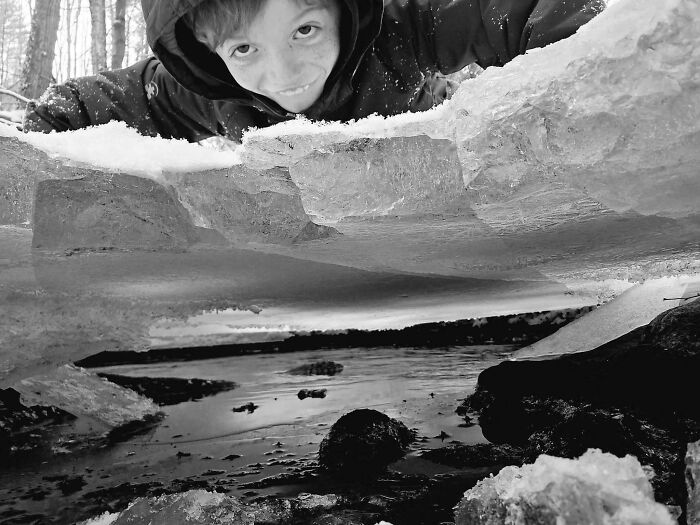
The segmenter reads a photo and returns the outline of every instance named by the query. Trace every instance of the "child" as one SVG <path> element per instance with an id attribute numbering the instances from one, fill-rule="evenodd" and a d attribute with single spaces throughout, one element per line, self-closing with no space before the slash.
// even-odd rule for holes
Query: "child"
<path id="1" fill-rule="evenodd" d="M 25 131 L 66 131 L 120 119 L 143 134 L 197 141 L 216 135 L 239 141 L 245 128 L 268 126 L 301 114 L 312 120 L 351 120 L 377 113 L 386 116 L 408 111 L 423 111 L 443 101 L 447 83 L 442 75 L 455 72 L 474 62 L 483 67 L 502 65 L 531 48 L 540 47 L 569 36 L 604 8 L 604 0 L 142 0 L 149 41 L 155 56 L 127 68 L 73 80 L 49 88 L 41 99 L 28 105 L 24 125 Z"/>

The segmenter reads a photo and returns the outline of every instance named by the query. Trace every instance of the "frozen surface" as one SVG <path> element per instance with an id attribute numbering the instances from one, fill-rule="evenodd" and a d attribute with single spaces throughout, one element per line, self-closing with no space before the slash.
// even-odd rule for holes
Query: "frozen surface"
<path id="1" fill-rule="evenodd" d="M 413 312 L 423 309 L 426 317 L 486 314 L 473 305 L 497 290 L 521 300 L 557 290 L 556 305 L 569 306 L 607 301 L 638 281 L 700 273 L 700 179 L 697 175 L 700 151 L 700 4 L 697 0 L 618 0 L 573 37 L 521 57 L 464 82 L 452 100 L 431 111 L 388 118 L 374 117 L 347 124 L 294 121 L 246 134 L 243 146 L 218 150 L 182 142 L 142 137 L 118 124 L 63 134 L 24 134 L 0 125 L 0 298 L 0 379 L 14 381 L 101 350 L 147 349 L 152 327 L 165 319 L 179 321 L 212 309 L 252 309 L 293 316 L 303 310 L 306 322 L 332 311 L 375 320 L 377 313 L 410 302 Z M 620 327 L 637 322 L 662 302 L 618 318 Z M 283 327 L 286 321 L 266 316 L 265 325 Z M 610 322 L 600 333 L 613 338 L 616 328 Z M 575 348 L 586 335 L 572 330 Z"/>
<path id="2" fill-rule="evenodd" d="M 15 385 L 15 389 L 20 392 L 24 404 L 28 406 L 34 405 L 55 406 L 63 409 L 77 416 L 85 416 L 113 428 L 158 412 L 158 407 L 150 400 L 133 391 L 119 386 L 83 369 L 70 365 L 65 365 L 50 373 L 25 379 Z"/>
<path id="3" fill-rule="evenodd" d="M 583 456 L 574 460 L 542 455 L 534 463 L 518 467 L 510 466 L 503 469 L 495 476 L 481 481 L 473 488 L 467 491 L 456 509 L 456 525 L 478 524 L 483 525 L 541 523 L 586 523 L 628 525 L 633 523 L 639 525 L 670 525 L 675 523 L 665 506 L 654 501 L 652 488 L 639 462 L 632 455 L 622 458 L 590 448 Z"/>
<path id="4" fill-rule="evenodd" d="M 614 300 L 565 326 L 554 334 L 525 348 L 519 350 L 514 354 L 514 358 L 523 358 L 579 352 L 591 350 L 634 329 L 647 324 L 659 314 L 682 303 L 682 298 L 694 296 L 700 288 L 700 276 L 690 276 L 666 277 L 646 281 L 626 290 Z"/>

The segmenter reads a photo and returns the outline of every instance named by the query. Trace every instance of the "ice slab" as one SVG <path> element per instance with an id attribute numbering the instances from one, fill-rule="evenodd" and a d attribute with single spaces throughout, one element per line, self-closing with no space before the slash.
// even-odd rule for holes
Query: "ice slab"
<path id="1" fill-rule="evenodd" d="M 12 386 L 22 395 L 22 402 L 26 405 L 56 406 L 76 416 L 84 416 L 104 424 L 109 428 L 114 428 L 126 423 L 156 414 L 160 409 L 152 401 L 131 390 L 119 386 L 99 377 L 95 374 L 71 365 L 65 365 L 50 373 L 25 379 Z"/>
<path id="2" fill-rule="evenodd" d="M 81 204 L 80 214 L 41 198 L 44 233 L 35 230 L 38 240 L 64 239 L 50 217 L 70 219 L 69 242 L 55 244 L 71 254 L 52 257 L 31 250 L 31 232 L 0 226 L 0 376 L 17 380 L 42 368 L 108 349 L 145 349 L 150 325 L 166 317 L 182 318 L 209 309 L 256 305 L 284 307 L 283 311 L 317 311 L 351 297 L 372 298 L 371 309 L 362 301 L 353 307 L 370 317 L 384 306 L 397 304 L 397 289 L 376 284 L 407 274 L 557 285 L 579 299 L 598 289 L 605 298 L 630 283 L 658 277 L 700 273 L 699 145 L 700 4 L 692 0 L 618 0 L 572 38 L 529 53 L 464 83 L 451 101 L 431 111 L 388 118 L 373 117 L 349 124 L 294 121 L 246 134 L 242 150 L 220 152 L 180 142 L 141 137 L 119 124 L 64 134 L 23 134 L 0 126 L 0 219 L 15 226 L 31 225 L 36 185 L 107 187 L 97 173 L 107 173 L 104 181 L 140 177 L 139 186 L 174 199 L 169 205 L 121 206 L 129 213 L 100 230 L 99 213 L 76 192 L 70 200 Z M 159 213 L 141 239 L 119 237 L 118 223 L 139 224 L 151 210 Z M 204 252 L 188 232 L 203 234 L 202 227 L 214 232 L 223 245 L 210 244 Z M 443 290 L 431 298 L 416 293 L 417 303 L 438 312 Z M 343 289 L 341 266 L 369 270 L 350 274 Z M 455 293 L 446 303 L 468 302 L 474 295 Z M 122 238 L 130 251 L 102 252 L 100 247 L 119 247 Z M 80 224 L 90 224 L 83 238 L 74 237 Z M 343 235 L 308 221 L 311 215 Z M 175 251 L 144 253 L 171 244 Z"/>
<path id="3" fill-rule="evenodd" d="M 700 286 L 700 276 L 686 276 L 655 278 L 638 284 L 625 291 L 614 300 L 567 325 L 552 335 L 514 353 L 513 359 L 550 356 L 591 350 L 623 335 L 634 329 L 647 324 L 661 313 L 682 303 L 682 297 L 691 297 Z"/>
<path id="4" fill-rule="evenodd" d="M 583 456 L 574 460 L 542 455 L 532 464 L 519 467 L 510 466 L 503 469 L 494 477 L 487 478 L 465 493 L 455 512 L 455 525 L 479 524 L 492 525 L 503 523 L 523 524 L 528 523 L 576 523 L 672 525 L 676 523 L 665 506 L 654 501 L 652 488 L 639 462 L 632 455 L 622 458 L 590 448 Z"/>
<path id="5" fill-rule="evenodd" d="M 571 38 L 517 58 L 502 68 L 489 68 L 481 75 L 464 83 L 450 101 L 428 113 L 383 120 L 377 117 L 347 125 L 292 122 L 246 134 L 241 158 L 250 165 L 280 165 L 293 166 L 315 151 L 338 151 L 365 138 L 425 135 L 436 139 L 445 138 L 457 143 L 465 185 L 479 217 L 489 222 L 492 207 L 504 205 L 512 211 L 509 226 L 516 229 L 534 214 L 555 220 L 597 204 L 612 210 L 678 216 L 697 213 L 700 184 L 695 167 L 700 157 L 700 105 L 697 100 L 700 83 L 700 30 L 695 22 L 700 16 L 700 5 L 692 0 L 635 1 L 617 0 Z M 544 183 L 555 196 L 562 191 L 567 195 L 564 210 L 546 206 L 546 199 L 537 198 Z M 313 196 L 342 215 L 344 207 L 333 191 Z"/>

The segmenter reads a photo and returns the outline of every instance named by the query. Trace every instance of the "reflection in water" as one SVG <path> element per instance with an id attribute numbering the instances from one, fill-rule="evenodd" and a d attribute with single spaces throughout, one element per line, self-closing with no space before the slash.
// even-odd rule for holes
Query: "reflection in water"
<path id="1" fill-rule="evenodd" d="M 441 431 L 465 443 L 484 442 L 479 426 L 459 427 L 465 421 L 454 412 L 461 399 L 473 391 L 479 371 L 509 356 L 510 346 L 474 346 L 430 349 L 408 348 L 355 348 L 275 354 L 248 355 L 181 363 L 117 366 L 97 371 L 136 376 L 220 379 L 236 382 L 240 387 L 198 401 L 163 407 L 167 419 L 147 435 L 140 435 L 106 449 L 55 457 L 50 463 L 20 466 L 0 474 L 0 513 L 10 507 L 32 513 L 44 513 L 56 517 L 59 523 L 71 523 L 85 508 L 85 495 L 124 484 L 158 484 L 167 488 L 184 480 L 224 480 L 230 494 L 245 498 L 248 489 L 243 484 L 314 465 L 319 444 L 333 423 L 343 414 L 355 408 L 372 407 L 402 421 L 424 438 L 413 445 L 414 450 L 442 446 Z M 285 373 L 296 366 L 320 360 L 330 360 L 344 365 L 344 370 L 336 376 L 299 376 Z M 62 495 L 50 480 L 54 475 L 81 475 L 87 484 L 74 494 Z M 288 495 L 311 489 L 301 484 L 286 485 L 278 483 L 270 487 L 256 489 L 256 493 Z M 402 462 L 397 468 L 402 471 L 446 468 L 416 460 Z M 327 396 L 322 399 L 298 399 L 297 392 L 303 388 L 326 388 Z M 30 488 L 47 492 L 44 500 L 18 499 L 16 495 L 26 493 Z M 251 413 L 231 410 L 250 402 L 259 406 Z"/>

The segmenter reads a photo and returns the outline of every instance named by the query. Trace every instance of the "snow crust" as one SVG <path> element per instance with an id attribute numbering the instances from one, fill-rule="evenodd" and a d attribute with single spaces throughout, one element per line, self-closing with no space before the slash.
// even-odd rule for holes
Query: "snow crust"
<path id="1" fill-rule="evenodd" d="M 38 132 L 22 133 L 8 126 L 0 126 L 0 136 L 13 137 L 20 139 L 47 153 L 50 157 L 60 159 L 71 165 L 96 167 L 109 172 L 129 173 L 159 180 L 164 172 L 182 172 L 201 171 L 226 168 L 241 163 L 237 150 L 217 149 L 198 144 L 193 144 L 186 141 L 142 136 L 122 122 L 113 121 L 103 125 L 68 132 L 44 134 Z"/>

